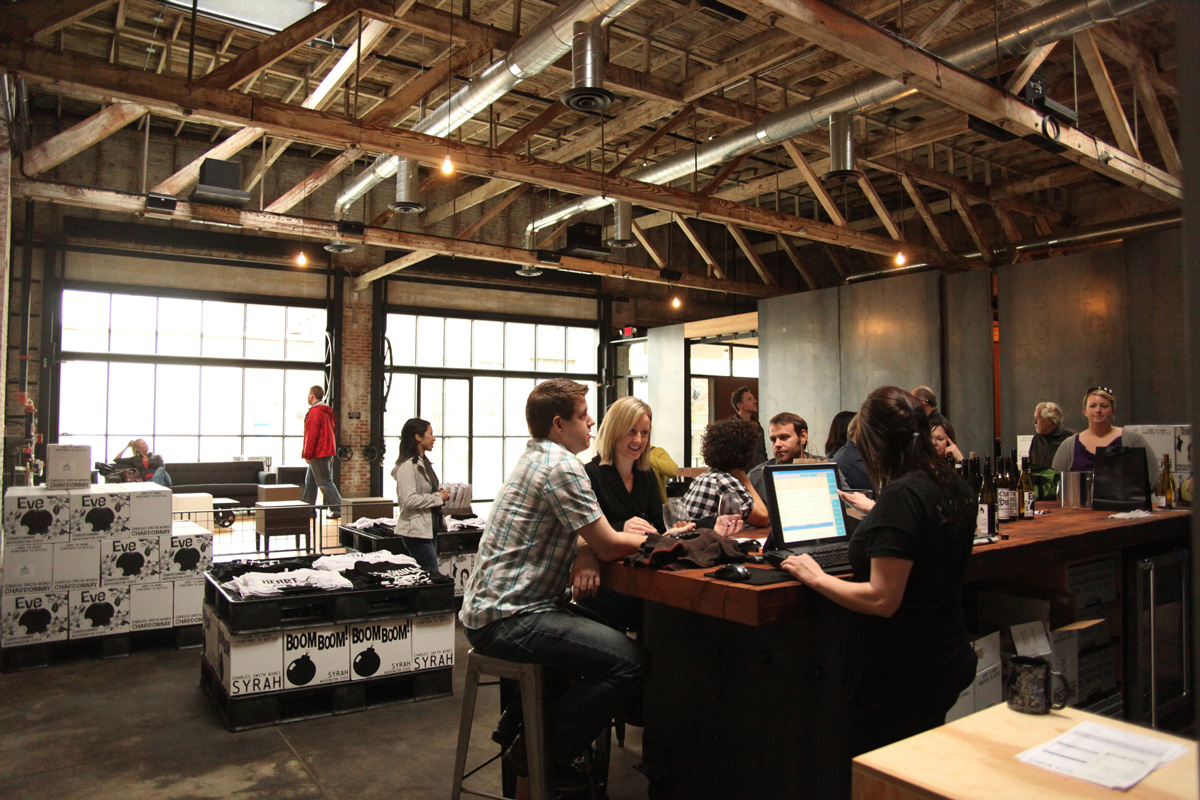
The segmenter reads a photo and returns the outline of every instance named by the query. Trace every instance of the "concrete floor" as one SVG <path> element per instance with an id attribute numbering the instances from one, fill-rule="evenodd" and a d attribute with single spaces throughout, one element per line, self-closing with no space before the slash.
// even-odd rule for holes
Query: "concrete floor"
<path id="1" fill-rule="evenodd" d="M 257 800 L 261 798 L 319 798 L 323 800 L 444 799 L 449 797 L 468 644 L 458 629 L 453 697 L 375 708 L 347 715 L 312 719 L 236 733 L 227 733 L 199 684 L 200 650 L 140 652 L 125 658 L 81 661 L 28 671 L 0 674 L 0 798 L 7 800 L 122 800 L 148 798 Z M 614 747 L 608 795 L 613 800 L 646 797 L 647 781 L 632 766 L 640 761 L 641 730 L 630 727 L 624 749 Z M 480 689 L 471 754 L 472 764 L 497 751 L 488 738 L 498 714 L 498 688 Z M 475 788 L 500 794 L 498 761 L 475 777 Z"/>

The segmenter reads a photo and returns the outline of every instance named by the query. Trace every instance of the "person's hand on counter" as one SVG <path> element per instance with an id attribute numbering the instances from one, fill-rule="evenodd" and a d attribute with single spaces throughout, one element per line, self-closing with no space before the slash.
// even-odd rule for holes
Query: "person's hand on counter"
<path id="1" fill-rule="evenodd" d="M 628 519 L 624 525 L 623 532 L 628 533 L 646 535 L 657 532 L 654 526 L 643 518 L 634 516 Z"/>
<path id="2" fill-rule="evenodd" d="M 811 586 L 830 577 L 817 563 L 810 555 L 806 554 L 791 555 L 780 564 L 780 568 L 793 576 L 798 581 L 806 586 Z"/>
<path id="3" fill-rule="evenodd" d="M 572 597 L 576 602 L 594 595 L 600 587 L 599 559 L 590 547 L 583 543 L 579 548 L 571 570 Z"/>

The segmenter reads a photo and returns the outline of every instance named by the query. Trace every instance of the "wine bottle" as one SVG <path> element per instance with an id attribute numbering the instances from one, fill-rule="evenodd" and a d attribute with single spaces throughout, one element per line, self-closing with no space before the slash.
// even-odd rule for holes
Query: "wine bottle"
<path id="1" fill-rule="evenodd" d="M 991 462 L 990 457 L 985 457 L 978 503 L 976 536 L 994 536 L 998 535 L 996 488 L 991 469 Z"/>
<path id="2" fill-rule="evenodd" d="M 970 459 L 970 477 L 969 482 L 974 493 L 978 496 L 981 490 L 983 478 L 978 457 L 972 453 Z"/>
<path id="3" fill-rule="evenodd" d="M 1006 524 L 1014 518 L 1012 512 L 1015 505 L 1015 494 L 1012 490 L 1007 459 L 999 457 L 997 461 L 996 479 L 995 477 L 997 496 L 997 522 Z"/>
<path id="4" fill-rule="evenodd" d="M 1029 464 L 1028 456 L 1021 458 L 1021 471 L 1018 481 L 1018 493 L 1019 515 L 1020 519 L 1030 519 L 1034 518 L 1036 492 Z"/>
<path id="5" fill-rule="evenodd" d="M 1175 505 L 1175 496 L 1176 486 L 1171 469 L 1170 458 L 1169 454 L 1163 454 L 1161 472 L 1156 494 L 1156 507 L 1162 509 L 1173 509 Z"/>

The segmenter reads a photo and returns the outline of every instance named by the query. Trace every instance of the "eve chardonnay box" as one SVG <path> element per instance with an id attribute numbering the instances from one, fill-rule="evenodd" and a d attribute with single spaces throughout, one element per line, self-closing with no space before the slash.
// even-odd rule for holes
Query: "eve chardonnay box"
<path id="1" fill-rule="evenodd" d="M 129 632 L 131 623 L 130 604 L 130 590 L 128 586 L 121 587 L 103 587 L 96 589 L 85 589 L 69 592 L 70 639 L 89 638 Z"/>
<path id="2" fill-rule="evenodd" d="M 125 484 L 105 484 L 70 490 L 70 520 L 72 540 L 101 539 L 127 537 L 130 531 L 130 497 L 128 492 L 118 488 Z"/>
<path id="3" fill-rule="evenodd" d="M 5 546 L 21 543 L 55 543 L 68 541 L 70 537 L 70 500 L 68 490 L 51 490 L 41 487 L 15 486 L 5 491 L 3 505 L 3 529 Z"/>
<path id="4" fill-rule="evenodd" d="M 68 639 L 69 619 L 68 597 L 66 593 L 51 592 L 43 593 L 6 595 L 0 598 L 0 645 L 11 647 L 64 640 Z"/>

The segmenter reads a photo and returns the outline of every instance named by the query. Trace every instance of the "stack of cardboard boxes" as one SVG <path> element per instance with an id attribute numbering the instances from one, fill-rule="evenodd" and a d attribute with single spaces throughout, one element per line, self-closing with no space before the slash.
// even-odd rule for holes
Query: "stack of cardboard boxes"
<path id="1" fill-rule="evenodd" d="M 192 522 L 171 522 L 171 490 L 151 483 L 90 485 L 90 471 L 65 470 L 76 487 L 63 487 L 64 473 L 53 449 L 49 452 L 47 486 L 12 487 L 4 494 L 2 523 L 5 563 L 0 615 L 0 647 L 11 648 L 200 624 L 203 599 L 203 575 L 212 562 L 212 534 Z"/>

